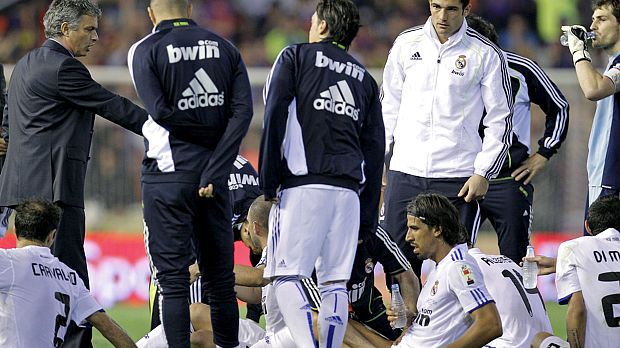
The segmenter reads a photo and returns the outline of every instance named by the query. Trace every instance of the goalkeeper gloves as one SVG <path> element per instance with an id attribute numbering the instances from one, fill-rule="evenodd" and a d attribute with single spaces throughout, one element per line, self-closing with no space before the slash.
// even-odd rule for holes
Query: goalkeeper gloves
<path id="1" fill-rule="evenodd" d="M 574 64 L 576 64 L 581 61 L 584 60 L 591 62 L 591 57 L 588 51 L 586 43 L 586 37 L 587 29 L 580 25 L 573 25 L 571 26 L 562 26 L 561 29 L 564 32 L 568 39 L 568 46 L 572 55 Z"/>

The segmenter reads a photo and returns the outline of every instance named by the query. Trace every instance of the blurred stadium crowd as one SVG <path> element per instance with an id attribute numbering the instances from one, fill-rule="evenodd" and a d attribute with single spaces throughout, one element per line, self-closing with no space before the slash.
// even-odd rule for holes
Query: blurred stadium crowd
<path id="1" fill-rule="evenodd" d="M 199 24 L 209 28 L 229 39 L 240 48 L 247 66 L 270 66 L 282 47 L 288 44 L 305 41 L 315 1 L 309 0 L 195 0 L 193 17 Z M 558 42 L 561 24 L 589 24 L 590 1 L 565 0 L 472 0 L 473 12 L 490 19 L 496 25 L 503 48 L 534 59 L 543 67 L 567 67 L 572 65 L 568 51 L 561 48 Z M 399 33 L 407 28 L 424 23 L 429 14 L 427 0 L 358 0 L 363 26 L 352 48 L 352 52 L 368 67 L 382 67 L 392 42 Z M 129 47 L 153 28 L 145 12 L 149 0 L 98 0 L 103 13 L 99 29 L 100 42 L 96 45 L 93 54 L 83 61 L 88 64 L 126 66 L 126 55 Z M 0 63 L 14 63 L 29 50 L 43 42 L 41 19 L 50 1 L 46 0 L 0 1 Z"/>
<path id="2" fill-rule="evenodd" d="M 316 6 L 316 0 L 193 0 L 193 20 L 229 39 L 239 48 L 248 67 L 270 67 L 280 50 L 288 44 L 306 41 L 311 16 Z M 137 231 L 141 230 L 140 181 L 139 169 L 144 149 L 141 139 L 98 117 L 92 144 L 86 183 L 87 223 L 89 230 Z M 572 67 L 571 55 L 567 49 L 559 45 L 560 28 L 562 24 L 590 24 L 590 0 L 471 0 L 473 12 L 489 19 L 496 25 L 502 48 L 534 59 L 544 68 L 561 68 Z M 565 146 L 550 164 L 546 174 L 537 179 L 535 230 L 568 231 L 581 227 L 585 185 L 585 162 L 588 134 L 593 113 L 593 104 L 585 102 L 574 77 L 574 71 L 566 71 L 571 80 L 560 87 L 571 103 L 571 112 L 584 117 L 571 117 L 571 132 Z M 428 0 L 355 0 L 360 9 L 363 26 L 350 51 L 369 68 L 382 69 L 394 39 L 405 29 L 423 24 L 429 16 Z M 80 59 L 86 64 L 126 68 L 129 47 L 153 29 L 146 12 L 149 0 L 97 0 L 104 13 L 99 22 L 99 41 L 88 56 Z M 0 0 L 0 64 L 12 65 L 27 52 L 44 41 L 42 18 L 51 0 Z M 242 146 L 242 154 L 256 163 L 256 151 L 260 140 L 263 109 L 260 84 L 253 85 L 254 105 L 254 121 Z M 139 103 L 128 76 L 125 82 L 105 86 Z M 595 65 L 601 67 L 608 61 L 601 49 L 592 53 Z M 537 115 L 533 120 L 535 129 L 541 129 L 545 119 Z"/>

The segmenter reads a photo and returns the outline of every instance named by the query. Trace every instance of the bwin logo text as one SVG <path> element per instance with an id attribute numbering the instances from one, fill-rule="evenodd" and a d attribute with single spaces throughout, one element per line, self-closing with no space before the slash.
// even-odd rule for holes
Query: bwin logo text
<path id="1" fill-rule="evenodd" d="M 327 68 L 338 73 L 343 73 L 354 78 L 357 78 L 360 82 L 364 79 L 365 69 L 357 65 L 350 62 L 344 63 L 336 61 L 324 55 L 322 51 L 318 51 L 316 55 L 315 66 L 321 68 Z"/>
<path id="2" fill-rule="evenodd" d="M 182 47 L 175 47 L 171 44 L 166 46 L 169 62 L 173 64 L 183 60 L 187 61 L 201 60 L 209 58 L 219 58 L 220 54 L 218 46 L 218 42 L 207 40 L 198 40 L 198 46 Z"/>
<path id="3" fill-rule="evenodd" d="M 219 92 L 215 85 L 203 68 L 202 68 L 195 72 L 195 77 L 190 82 L 188 88 L 183 91 L 182 96 L 186 97 L 179 100 L 177 105 L 180 110 L 192 109 L 217 106 L 222 106 L 224 103 L 224 92 Z"/>

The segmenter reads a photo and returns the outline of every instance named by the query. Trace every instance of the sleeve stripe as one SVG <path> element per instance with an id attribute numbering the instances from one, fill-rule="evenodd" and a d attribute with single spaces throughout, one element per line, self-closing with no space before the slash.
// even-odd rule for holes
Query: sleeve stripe
<path id="1" fill-rule="evenodd" d="M 379 225 L 376 230 L 376 236 L 382 241 L 385 246 L 391 253 L 405 271 L 411 269 L 411 265 L 398 246 L 391 238 L 385 230 Z"/>
<path id="2" fill-rule="evenodd" d="M 266 81 L 265 86 L 263 90 L 263 100 L 264 104 L 266 104 L 269 90 L 271 83 L 272 75 L 283 53 L 292 46 L 288 46 L 283 49 L 280 52 L 276 58 L 268 75 Z"/>
<path id="3" fill-rule="evenodd" d="M 191 284 L 190 285 L 190 304 L 201 302 L 201 290 L 202 292 L 201 285 L 201 277 L 199 276 L 196 281 Z"/>
<path id="4" fill-rule="evenodd" d="M 490 303 L 495 303 L 495 301 L 494 300 L 490 300 L 488 301 L 487 301 L 472 309 L 467 312 L 470 313 L 471 313 L 484 306 Z"/>
<path id="5" fill-rule="evenodd" d="M 480 305 L 482 304 L 482 300 L 479 296 L 474 290 L 470 290 L 470 293 L 472 296 L 476 301 L 478 305 Z"/>
<path id="6" fill-rule="evenodd" d="M 471 37 L 477 39 L 482 43 L 492 48 L 496 53 L 498 55 L 501 62 L 502 84 L 506 99 L 511 115 L 513 114 L 514 108 L 511 89 L 510 79 L 504 54 L 501 50 L 487 39 L 469 27 L 466 32 L 466 34 Z M 488 179 L 499 173 L 508 154 L 508 144 L 512 135 L 512 117 L 508 117 L 505 121 L 505 126 L 502 138 L 503 145 L 500 153 L 487 172 L 485 176 Z"/>
<path id="7" fill-rule="evenodd" d="M 558 89 L 540 67 L 532 61 L 524 57 L 522 57 L 511 52 L 505 52 L 508 58 L 508 62 L 514 64 L 522 66 L 531 71 L 545 89 L 545 90 L 550 98 L 559 109 L 558 115 L 557 115 L 552 137 L 545 139 L 544 146 L 551 149 L 562 142 L 562 136 L 566 134 L 568 123 L 568 103 L 561 93 Z"/>
<path id="8" fill-rule="evenodd" d="M 133 67 L 133 63 L 135 52 L 138 46 L 146 40 L 156 33 L 157 32 L 153 32 L 134 44 L 135 45 L 132 45 L 128 53 L 128 65 L 129 71 L 134 88 L 136 88 L 136 82 L 134 78 Z"/>

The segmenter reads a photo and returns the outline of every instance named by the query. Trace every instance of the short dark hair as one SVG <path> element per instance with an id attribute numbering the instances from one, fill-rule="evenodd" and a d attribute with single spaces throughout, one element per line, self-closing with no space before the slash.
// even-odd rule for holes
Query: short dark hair
<path id="1" fill-rule="evenodd" d="M 587 222 L 592 234 L 596 235 L 604 231 L 609 228 L 613 228 L 620 231 L 620 199 L 616 196 L 606 196 L 598 198 L 589 208 L 588 211 Z"/>
<path id="2" fill-rule="evenodd" d="M 43 22 L 45 30 L 45 36 L 48 38 L 54 38 L 62 36 L 61 25 L 66 21 L 69 25 L 69 29 L 76 30 L 81 17 L 85 15 L 100 18 L 102 13 L 99 7 L 88 0 L 54 0 L 44 15 Z"/>
<path id="3" fill-rule="evenodd" d="M 40 199 L 30 199 L 25 201 L 16 207 L 15 224 L 15 229 L 17 238 L 43 242 L 53 230 L 57 228 L 61 214 L 61 209 L 54 204 L 48 201 Z"/>
<path id="4" fill-rule="evenodd" d="M 592 3 L 592 9 L 593 11 L 600 8 L 608 6 L 610 6 L 612 10 L 612 14 L 615 16 L 618 21 L 620 21 L 620 0 L 593 0 Z"/>
<path id="5" fill-rule="evenodd" d="M 466 18 L 468 26 L 487 38 L 493 43 L 499 47 L 499 38 L 494 26 L 494 25 L 487 20 L 475 14 L 469 14 Z"/>
<path id="6" fill-rule="evenodd" d="M 470 1 L 471 0 L 461 0 L 461 4 L 462 2 L 463 9 L 467 6 L 469 5 Z"/>
<path id="7" fill-rule="evenodd" d="M 326 21 L 331 40 L 348 48 L 357 34 L 360 27 L 360 18 L 357 6 L 350 0 L 320 0 L 316 8 L 317 19 Z"/>
<path id="8" fill-rule="evenodd" d="M 443 195 L 435 193 L 421 193 L 414 200 L 408 203 L 407 208 L 407 214 L 413 216 L 417 217 L 428 226 L 441 228 L 444 241 L 451 246 L 467 242 L 467 235 L 464 227 L 459 220 L 459 213 L 455 206 Z"/>

